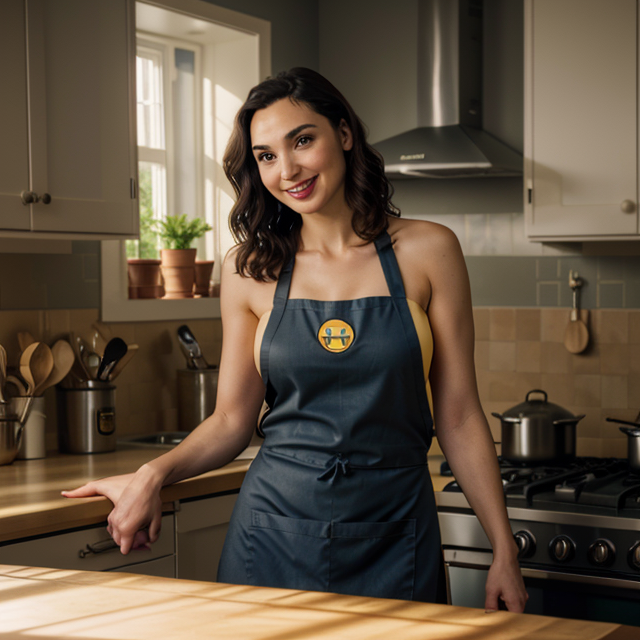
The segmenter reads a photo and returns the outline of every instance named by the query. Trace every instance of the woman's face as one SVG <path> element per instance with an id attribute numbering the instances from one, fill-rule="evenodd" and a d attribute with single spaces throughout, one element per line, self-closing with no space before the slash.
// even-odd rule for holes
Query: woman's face
<path id="1" fill-rule="evenodd" d="M 250 125 L 251 144 L 254 156 L 258 164 L 261 179 L 266 189 L 278 200 L 300 214 L 343 212 L 345 207 L 344 188 L 346 167 L 344 152 L 352 148 L 352 137 L 350 129 L 343 120 L 337 130 L 327 118 L 319 114 L 303 103 L 295 103 L 286 98 L 255 112 Z"/>

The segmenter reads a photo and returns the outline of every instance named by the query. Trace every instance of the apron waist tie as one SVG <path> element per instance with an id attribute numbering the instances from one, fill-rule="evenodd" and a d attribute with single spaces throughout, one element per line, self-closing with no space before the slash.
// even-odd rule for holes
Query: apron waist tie
<path id="1" fill-rule="evenodd" d="M 342 457 L 342 454 L 338 453 L 329 459 L 326 464 L 326 469 L 322 474 L 317 477 L 318 481 L 328 481 L 333 482 L 338 475 L 349 476 L 352 471 L 349 459 Z"/>

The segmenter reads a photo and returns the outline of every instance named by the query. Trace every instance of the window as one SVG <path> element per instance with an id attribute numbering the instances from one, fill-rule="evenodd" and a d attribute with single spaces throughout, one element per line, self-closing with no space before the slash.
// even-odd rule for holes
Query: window
<path id="1" fill-rule="evenodd" d="M 186 213 L 188 217 L 201 217 L 214 228 L 197 242 L 198 258 L 215 260 L 214 281 L 219 279 L 221 260 L 233 243 L 228 227 L 228 214 L 234 200 L 233 191 L 222 169 L 221 162 L 235 114 L 252 86 L 269 74 L 269 23 L 198 0 L 155 0 L 153 5 L 136 1 L 136 42 L 135 46 L 137 146 L 139 176 L 140 240 L 104 241 L 102 245 L 102 319 L 108 321 L 175 319 L 210 317 L 219 314 L 219 302 L 214 299 L 176 300 L 127 300 L 126 257 L 159 258 L 160 244 L 151 222 L 170 214 Z"/>

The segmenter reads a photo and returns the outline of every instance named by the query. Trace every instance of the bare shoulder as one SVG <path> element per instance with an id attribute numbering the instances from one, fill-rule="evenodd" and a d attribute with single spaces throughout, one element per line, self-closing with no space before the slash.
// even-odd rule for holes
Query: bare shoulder
<path id="1" fill-rule="evenodd" d="M 460 251 L 460 246 L 457 238 L 453 231 L 444 225 L 435 222 L 410 219 L 392 218 L 389 225 L 389 232 L 394 244 L 396 251 L 410 252 L 415 254 L 423 260 L 433 257 L 439 257 L 452 251 L 456 253 Z"/>
<path id="2" fill-rule="evenodd" d="M 232 306 L 236 309 L 249 311 L 258 318 L 271 308 L 276 284 L 272 282 L 261 282 L 237 272 L 236 259 L 239 247 L 234 245 L 226 254 L 221 269 L 221 306 Z"/>

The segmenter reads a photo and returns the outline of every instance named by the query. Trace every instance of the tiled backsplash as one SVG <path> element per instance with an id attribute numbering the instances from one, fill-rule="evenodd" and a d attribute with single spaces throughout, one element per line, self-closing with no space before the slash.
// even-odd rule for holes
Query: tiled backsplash
<path id="1" fill-rule="evenodd" d="M 589 314 L 590 343 L 586 351 L 580 354 L 569 354 L 563 343 L 570 313 L 568 309 L 476 307 L 474 313 L 476 336 L 476 368 L 480 397 L 495 440 L 500 441 L 500 421 L 490 413 L 503 411 L 524 401 L 527 391 L 540 388 L 547 392 L 549 401 L 558 404 L 577 415 L 586 414 L 577 427 L 577 446 L 579 455 L 609 456 L 626 456 L 627 437 L 615 425 L 604 420 L 609 416 L 633 420 L 640 410 L 640 310 L 594 310 Z"/>

